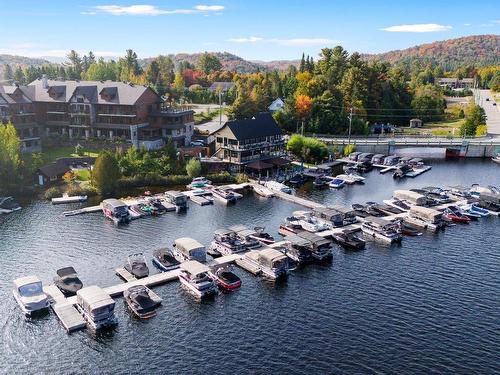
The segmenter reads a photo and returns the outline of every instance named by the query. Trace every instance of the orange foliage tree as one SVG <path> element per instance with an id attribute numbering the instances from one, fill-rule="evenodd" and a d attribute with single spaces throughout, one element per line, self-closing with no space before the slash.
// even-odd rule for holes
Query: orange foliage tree
<path id="1" fill-rule="evenodd" d="M 295 107 L 298 117 L 302 119 L 302 120 L 306 118 L 310 115 L 312 107 L 312 98 L 306 95 L 297 95 L 295 103 Z"/>

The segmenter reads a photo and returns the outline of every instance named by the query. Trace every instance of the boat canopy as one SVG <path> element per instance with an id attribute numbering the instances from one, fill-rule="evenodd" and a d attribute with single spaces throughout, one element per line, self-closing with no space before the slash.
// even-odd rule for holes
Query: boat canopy
<path id="1" fill-rule="evenodd" d="M 481 192 L 480 195 L 480 199 L 483 201 L 492 203 L 496 204 L 500 204 L 500 194 L 494 193 L 485 192 Z"/>
<path id="2" fill-rule="evenodd" d="M 423 195 L 419 193 L 409 190 L 396 190 L 393 195 L 394 199 L 405 200 L 417 205 L 423 205 L 427 203 L 427 198 Z"/>
<path id="3" fill-rule="evenodd" d="M 384 228 L 388 227 L 392 227 L 396 224 L 392 221 L 389 221 L 384 219 L 380 217 L 375 217 L 371 216 L 373 217 L 368 217 L 364 220 L 367 222 L 370 222 L 380 227 Z"/>
<path id="4" fill-rule="evenodd" d="M 355 216 L 355 214 L 354 210 L 351 209 L 343 206 L 337 205 L 336 205 L 328 207 L 330 208 L 337 212 L 338 212 L 346 216 Z"/>
<path id="5" fill-rule="evenodd" d="M 196 240 L 188 237 L 181 237 L 183 238 L 179 238 L 174 241 L 175 245 L 179 252 L 181 252 L 186 255 L 192 255 L 192 253 L 201 250 L 205 251 L 205 246 Z"/>
<path id="6" fill-rule="evenodd" d="M 14 287 L 16 289 L 18 289 L 23 286 L 31 284 L 40 283 L 41 286 L 41 282 L 40 279 L 36 276 L 27 276 L 25 277 L 18 278 L 13 281 Z"/>
<path id="7" fill-rule="evenodd" d="M 305 231 L 304 231 L 297 233 L 297 237 L 298 236 L 310 242 L 311 242 L 314 247 L 319 247 L 323 246 L 330 245 L 330 240 L 324 238 L 313 233 Z"/>
<path id="8" fill-rule="evenodd" d="M 422 218 L 427 220 L 431 222 L 431 223 L 435 223 L 439 222 L 442 218 L 443 213 L 434 209 L 418 206 L 411 206 L 410 209 L 410 216 Z"/>
<path id="9" fill-rule="evenodd" d="M 275 249 L 271 248 L 265 248 L 259 252 L 259 263 L 270 268 L 273 268 L 276 263 L 279 262 L 286 260 L 286 255 Z"/>
<path id="10" fill-rule="evenodd" d="M 304 238 L 297 235 L 292 235 L 284 237 L 284 240 L 289 242 L 292 246 L 303 247 L 307 247 L 311 246 L 311 242 Z"/>
<path id="11" fill-rule="evenodd" d="M 312 211 L 316 214 L 315 215 L 328 220 L 333 221 L 343 220 L 343 214 L 332 208 L 320 207 L 316 208 Z"/>
<path id="12" fill-rule="evenodd" d="M 236 225 L 229 227 L 230 230 L 235 232 L 239 232 L 249 229 L 246 226 L 242 225 Z"/>
<path id="13" fill-rule="evenodd" d="M 220 229 L 218 229 L 213 233 L 217 236 L 224 236 L 229 235 L 235 233 L 235 231 L 230 229 L 222 228 Z"/>
<path id="14" fill-rule="evenodd" d="M 77 300 L 79 305 L 88 312 L 110 306 L 114 308 L 115 302 L 103 289 L 97 286 L 90 286 L 81 289 L 77 291 Z"/>
<path id="15" fill-rule="evenodd" d="M 56 271 L 56 274 L 60 277 L 64 277 L 77 274 L 77 273 L 73 267 L 64 267 L 66 268 L 62 268 Z"/>
<path id="16" fill-rule="evenodd" d="M 103 202 L 102 203 L 107 206 L 109 206 L 115 209 L 118 208 L 125 206 L 127 206 L 125 203 L 120 200 L 114 198 L 110 198 L 110 199 L 103 200 Z"/>
<path id="17" fill-rule="evenodd" d="M 200 274 L 205 273 L 209 271 L 209 267 L 195 260 L 190 260 L 192 261 L 188 261 L 181 264 L 181 269 L 184 270 L 193 276 L 196 276 Z"/>

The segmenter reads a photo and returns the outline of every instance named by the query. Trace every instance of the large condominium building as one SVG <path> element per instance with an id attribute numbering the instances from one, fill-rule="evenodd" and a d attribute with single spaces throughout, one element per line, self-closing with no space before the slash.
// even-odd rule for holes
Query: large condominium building
<path id="1" fill-rule="evenodd" d="M 44 77 L 26 86 L 8 86 L 0 87 L 0 118 L 3 122 L 12 121 L 22 139 L 25 151 L 33 151 L 34 141 L 39 146 L 41 137 L 49 137 L 56 135 L 72 138 L 102 138 L 127 140 L 137 147 L 152 149 L 162 147 L 167 139 L 171 138 L 178 147 L 190 143 L 194 125 L 193 111 L 165 108 L 163 101 L 157 93 L 146 86 L 122 82 L 104 81 L 63 81 L 49 80 Z"/>

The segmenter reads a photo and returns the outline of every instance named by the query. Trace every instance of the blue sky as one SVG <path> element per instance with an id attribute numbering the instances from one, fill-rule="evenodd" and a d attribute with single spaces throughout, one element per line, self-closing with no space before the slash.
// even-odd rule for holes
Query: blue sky
<path id="1" fill-rule="evenodd" d="M 93 50 L 97 55 L 108 56 L 122 55 L 127 48 L 132 48 L 142 57 L 181 52 L 227 51 L 251 60 L 297 59 L 304 52 L 316 57 L 321 48 L 340 44 L 350 51 L 379 52 L 409 47 L 418 44 L 470 35 L 500 33 L 500 15 L 497 1 L 489 0 L 464 1 L 460 0 L 450 1 L 400 1 L 280 0 L 184 0 L 87 0 L 1 0 L 0 14 L 2 33 L 0 40 L 0 53 L 37 56 L 63 57 L 70 48 L 82 52 Z"/>

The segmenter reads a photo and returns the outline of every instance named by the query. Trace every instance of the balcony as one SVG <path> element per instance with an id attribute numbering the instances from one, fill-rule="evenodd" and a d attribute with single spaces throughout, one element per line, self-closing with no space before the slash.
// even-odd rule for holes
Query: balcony
<path id="1" fill-rule="evenodd" d="M 110 117 L 124 117 L 133 118 L 137 117 L 137 115 L 132 113 L 98 113 L 97 116 Z"/>
<path id="2" fill-rule="evenodd" d="M 249 151 L 258 149 L 262 149 L 277 146 L 284 146 L 284 140 L 273 140 L 275 141 L 267 142 L 262 142 L 250 144 L 242 145 L 230 145 L 230 144 L 223 146 L 220 148 L 238 151 Z"/>

